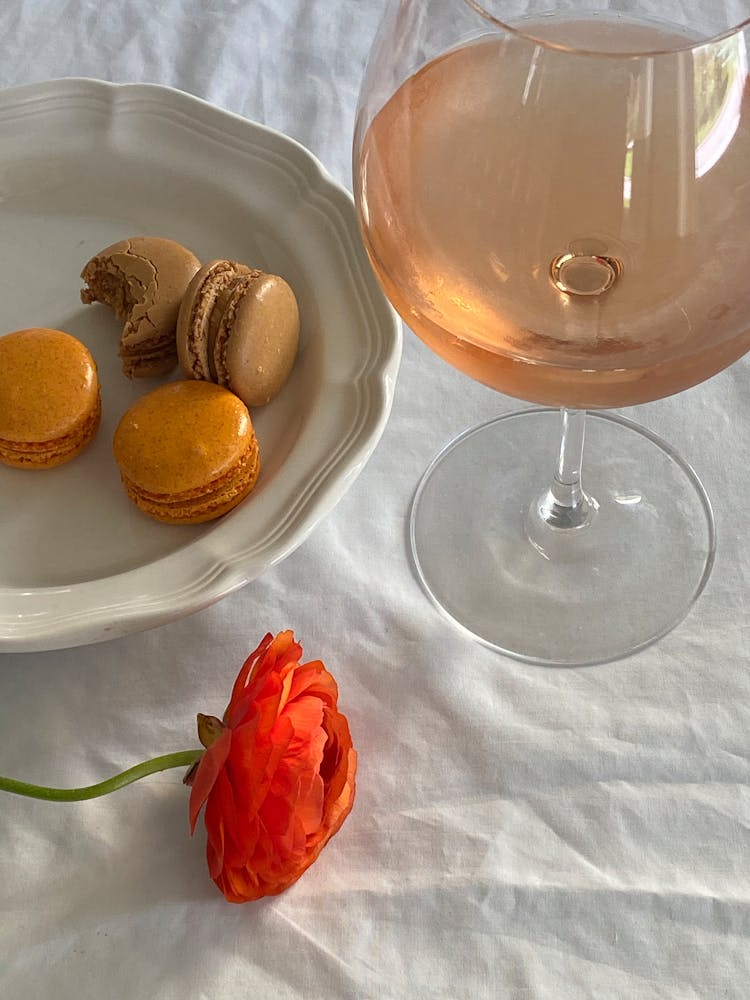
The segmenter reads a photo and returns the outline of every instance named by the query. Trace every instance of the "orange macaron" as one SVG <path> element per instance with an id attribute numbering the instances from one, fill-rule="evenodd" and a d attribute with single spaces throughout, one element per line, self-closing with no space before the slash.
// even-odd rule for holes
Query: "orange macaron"
<path id="1" fill-rule="evenodd" d="M 230 511 L 248 495 L 255 485 L 260 469 L 259 446 L 246 405 L 229 390 L 209 382 L 189 380 L 165 384 L 140 398 L 123 415 L 115 432 L 113 450 L 126 492 L 139 509 L 158 521 L 174 524 L 193 524 L 212 520 Z"/>
<path id="2" fill-rule="evenodd" d="M 101 417 L 100 387 L 95 362 L 85 345 L 68 333 L 56 329 L 30 328 L 0 336 L 0 463 L 24 469 L 48 469 L 70 461 L 84 450 L 96 433 Z"/>

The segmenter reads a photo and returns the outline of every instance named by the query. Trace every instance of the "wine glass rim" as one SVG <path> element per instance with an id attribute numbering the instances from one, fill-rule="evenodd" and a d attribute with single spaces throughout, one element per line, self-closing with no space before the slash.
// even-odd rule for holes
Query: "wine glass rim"
<path id="1" fill-rule="evenodd" d="M 651 48 L 616 51 L 607 51 L 575 46 L 553 41 L 537 36 L 531 31 L 526 31 L 521 27 L 504 21 L 493 14 L 478 0 L 464 0 L 467 4 L 486 20 L 510 34 L 541 47 L 565 54 L 610 59 L 626 59 L 647 58 L 695 50 L 721 42 L 750 28 L 750 14 L 745 19 L 733 26 L 712 36 L 691 41 L 687 40 L 685 45 L 663 48 Z"/>

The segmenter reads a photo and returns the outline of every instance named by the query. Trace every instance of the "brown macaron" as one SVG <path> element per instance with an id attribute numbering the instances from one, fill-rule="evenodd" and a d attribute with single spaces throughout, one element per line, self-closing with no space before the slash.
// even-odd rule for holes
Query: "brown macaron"
<path id="1" fill-rule="evenodd" d="M 180 304 L 191 280 L 200 267 L 200 261 L 191 251 L 173 240 L 155 237 L 134 237 L 116 243 L 99 252 L 85 266 L 80 276 L 87 285 L 80 293 L 83 303 L 101 302 L 111 307 L 124 325 L 120 338 L 119 354 L 127 377 L 152 377 L 170 372 L 177 362 L 175 334 Z"/>
<path id="2" fill-rule="evenodd" d="M 236 507 L 256 485 L 260 467 L 259 446 L 247 408 L 241 400 L 228 390 L 208 382 L 188 380 L 165 384 L 137 400 L 123 415 L 114 434 L 113 451 L 126 492 L 140 510 L 159 521 L 174 524 L 195 524 L 215 519 Z"/>
<path id="3" fill-rule="evenodd" d="M 93 438 L 100 423 L 101 411 L 100 389 L 96 365 L 88 349 L 72 335 L 55 329 L 31 328 L 0 336 L 0 462 L 22 469 L 48 469 L 70 461 L 84 450 Z"/>
<path id="4" fill-rule="evenodd" d="M 215 260 L 202 267 L 193 278 L 181 304 L 177 327 L 177 349 L 181 368 L 187 377 L 213 381 L 230 389 L 249 407 L 264 406 L 276 396 L 290 375 L 298 351 L 300 325 L 298 304 L 293 291 L 283 278 L 228 260 Z"/>

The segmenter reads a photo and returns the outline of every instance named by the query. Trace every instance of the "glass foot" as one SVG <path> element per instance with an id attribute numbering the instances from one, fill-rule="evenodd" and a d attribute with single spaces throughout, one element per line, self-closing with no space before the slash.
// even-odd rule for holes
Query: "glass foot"
<path id="1" fill-rule="evenodd" d="M 620 658 L 650 645 L 681 621 L 705 586 L 714 562 L 715 528 L 710 502 L 696 474 L 662 439 L 627 419 L 609 413 L 591 412 L 587 414 L 582 486 L 595 511 L 582 527 L 550 527 L 535 514 L 554 470 L 560 431 L 560 411 L 546 408 L 509 413 L 463 433 L 441 452 L 426 471 L 417 490 L 411 511 L 410 537 L 415 569 L 428 596 L 449 619 L 486 645 L 525 661 L 551 665 L 587 665 Z"/>

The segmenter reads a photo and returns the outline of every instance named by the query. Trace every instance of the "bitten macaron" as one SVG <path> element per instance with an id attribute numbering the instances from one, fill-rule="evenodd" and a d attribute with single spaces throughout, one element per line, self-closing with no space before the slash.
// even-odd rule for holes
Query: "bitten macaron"
<path id="1" fill-rule="evenodd" d="M 249 407 L 264 406 L 276 396 L 290 375 L 298 351 L 300 323 L 298 303 L 293 290 L 283 278 L 234 261 L 221 259 L 209 262 L 194 275 L 182 300 L 177 323 L 177 350 L 180 367 L 187 378 L 211 381 L 230 389 Z"/>
<path id="2" fill-rule="evenodd" d="M 176 327 L 181 302 L 191 280 L 200 267 L 200 261 L 190 250 L 173 240 L 157 237 L 134 237 L 116 243 L 99 252 L 87 262 L 80 276 L 87 286 L 80 292 L 83 303 L 101 302 L 109 306 L 124 324 L 120 337 L 119 352 L 124 372 L 127 377 L 151 377 L 169 373 L 177 364 Z"/>
<path id="3" fill-rule="evenodd" d="M 84 450 L 96 434 L 101 415 L 100 388 L 96 365 L 86 346 L 70 334 L 56 329 L 30 328 L 0 336 L 0 463 L 24 469 L 48 469 L 68 462 Z"/>
<path id="4" fill-rule="evenodd" d="M 113 451 L 126 492 L 139 509 L 159 521 L 175 524 L 193 524 L 208 521 L 227 513 L 243 500 L 255 486 L 260 468 L 259 446 L 247 408 L 241 400 L 228 390 L 209 382 L 187 380 L 165 384 L 140 398 L 122 416 L 114 435 Z"/>

